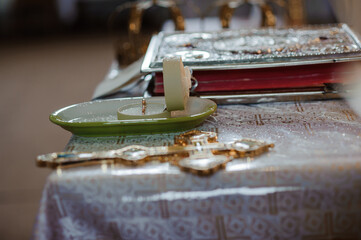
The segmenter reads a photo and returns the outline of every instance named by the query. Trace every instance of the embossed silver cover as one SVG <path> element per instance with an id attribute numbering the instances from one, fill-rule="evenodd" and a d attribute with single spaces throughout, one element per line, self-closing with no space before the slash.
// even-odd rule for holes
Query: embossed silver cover
<path id="1" fill-rule="evenodd" d="M 153 37 L 150 44 L 141 68 L 142 72 L 154 72 L 162 70 L 162 61 L 164 57 L 175 56 L 181 56 L 185 65 L 190 66 L 195 70 L 219 69 L 238 69 L 274 67 L 339 62 L 356 61 L 361 59 L 361 44 L 358 38 L 346 24 L 340 24 L 336 25 L 311 26 L 296 28 L 287 28 L 281 29 L 269 28 L 255 29 L 225 30 L 217 32 L 209 32 L 187 33 L 183 32 L 167 33 L 161 33 Z"/>

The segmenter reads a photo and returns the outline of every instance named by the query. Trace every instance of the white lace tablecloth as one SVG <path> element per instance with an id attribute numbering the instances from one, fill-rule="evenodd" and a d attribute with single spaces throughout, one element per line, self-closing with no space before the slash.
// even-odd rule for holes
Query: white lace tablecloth
<path id="1" fill-rule="evenodd" d="M 225 239 L 361 239 L 361 118 L 355 115 L 344 100 L 326 101 L 275 103 L 251 105 L 238 105 L 220 106 L 216 113 L 197 129 L 218 132 L 220 142 L 232 141 L 243 137 L 259 139 L 275 143 L 275 148 L 266 154 L 255 158 L 239 159 L 230 162 L 225 169 L 209 177 L 201 177 L 182 172 L 178 168 L 166 163 L 150 163 L 137 167 L 128 167 L 120 165 L 98 165 L 55 170 L 48 178 L 43 194 L 33 237 L 35 239 L 176 239 L 196 239 L 200 240 Z M 66 148 L 71 151 L 91 151 L 122 148 L 127 145 L 140 144 L 151 146 L 172 144 L 174 136 L 181 133 L 156 134 L 155 135 L 88 138 L 73 136 Z"/>

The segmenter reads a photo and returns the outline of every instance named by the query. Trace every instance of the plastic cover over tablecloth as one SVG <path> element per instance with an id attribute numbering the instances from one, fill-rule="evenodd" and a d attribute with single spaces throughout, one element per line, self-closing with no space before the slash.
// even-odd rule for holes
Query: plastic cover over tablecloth
<path id="1" fill-rule="evenodd" d="M 49 177 L 46 183 L 33 235 L 33 239 L 208 239 L 332 239 L 336 238 L 361 239 L 361 120 L 348 106 L 345 101 L 331 101 L 275 103 L 251 105 L 239 105 L 219 106 L 217 113 L 210 117 L 198 129 L 208 131 L 217 131 L 219 142 L 228 142 L 243 138 L 253 138 L 275 143 L 275 148 L 268 153 L 259 157 L 233 160 L 226 168 L 209 177 L 202 177 L 183 172 L 168 163 L 150 163 L 137 167 L 128 167 L 120 165 L 99 165 L 55 170 Z M 115 149 L 134 144 L 150 146 L 173 144 L 173 137 L 181 133 L 155 134 L 154 135 L 89 138 L 73 136 L 67 147 L 71 151 L 90 151 Z"/>

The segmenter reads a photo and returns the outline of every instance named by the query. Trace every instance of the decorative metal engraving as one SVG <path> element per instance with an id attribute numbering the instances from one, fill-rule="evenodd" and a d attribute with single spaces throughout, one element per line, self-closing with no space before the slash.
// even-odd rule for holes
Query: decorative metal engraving
<path id="1" fill-rule="evenodd" d="M 184 64 L 193 68 L 193 70 L 216 69 L 234 69 L 257 68 L 298 65 L 320 63 L 340 61 L 355 61 L 360 59 L 361 53 L 361 46 L 360 41 L 350 28 L 345 24 L 338 25 L 310 26 L 287 28 L 268 28 L 254 29 L 224 30 L 216 32 L 209 32 L 187 33 L 182 32 L 170 33 L 161 33 L 153 38 L 148 48 L 142 67 L 142 72 L 149 72 L 160 71 L 162 68 L 162 61 L 164 57 L 177 56 L 181 56 Z"/>

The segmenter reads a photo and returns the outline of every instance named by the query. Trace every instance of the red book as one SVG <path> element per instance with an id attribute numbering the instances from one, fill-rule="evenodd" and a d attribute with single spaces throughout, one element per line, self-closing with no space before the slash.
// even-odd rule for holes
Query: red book
<path id="1" fill-rule="evenodd" d="M 189 33 L 185 32 L 161 33 L 153 37 L 146 54 L 141 70 L 145 72 L 155 72 L 156 77 L 154 90 L 154 94 L 163 94 L 162 62 L 165 57 L 182 57 L 184 65 L 193 69 L 193 76 L 199 81 L 195 92 L 201 95 L 214 94 L 225 94 L 256 92 L 282 92 L 307 91 L 311 89 L 321 89 L 328 84 L 343 83 L 348 77 L 348 70 L 344 66 L 350 62 L 361 61 L 361 42 L 348 26 L 344 24 L 329 26 L 307 26 L 303 27 L 278 29 L 274 28 L 254 29 L 225 30 L 217 32 L 211 32 Z"/>
<path id="2" fill-rule="evenodd" d="M 346 63 L 332 63 L 330 64 L 320 64 L 296 66 L 267 68 L 249 69 L 225 70 L 218 70 L 196 71 L 193 72 L 193 76 L 197 79 L 198 83 L 196 90 L 197 93 L 214 92 L 239 91 L 265 90 L 272 89 L 287 89 L 321 87 L 325 84 L 338 83 L 343 83 L 345 78 L 348 74 L 344 67 Z M 161 72 L 157 72 L 156 75 L 154 93 L 159 94 L 163 94 L 163 77 Z"/>

